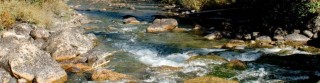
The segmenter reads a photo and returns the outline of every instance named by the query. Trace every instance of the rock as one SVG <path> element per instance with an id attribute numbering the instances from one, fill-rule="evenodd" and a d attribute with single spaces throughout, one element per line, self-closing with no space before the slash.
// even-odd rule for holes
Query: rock
<path id="1" fill-rule="evenodd" d="M 48 30 L 41 28 L 37 28 L 32 30 L 30 35 L 35 39 L 42 39 L 47 40 L 49 38 L 50 34 Z"/>
<path id="2" fill-rule="evenodd" d="M 179 71 L 183 69 L 182 67 L 177 67 L 165 66 L 161 66 L 159 67 L 155 67 L 151 68 L 152 71 L 156 71 L 158 73 L 163 74 L 174 73 Z"/>
<path id="3" fill-rule="evenodd" d="M 27 83 L 29 82 L 25 79 L 18 79 L 18 83 Z"/>
<path id="4" fill-rule="evenodd" d="M 209 40 L 213 40 L 217 39 L 222 38 L 222 36 L 220 32 L 216 31 L 210 34 L 205 36 L 204 38 L 208 39 Z"/>
<path id="5" fill-rule="evenodd" d="M 135 17 L 128 17 L 130 18 L 125 18 L 123 22 L 126 24 L 140 24 L 140 20 L 139 22 Z"/>
<path id="6" fill-rule="evenodd" d="M 245 70 L 247 67 L 247 65 L 243 62 L 239 60 L 231 60 L 230 62 L 226 64 L 227 68 L 241 70 Z"/>
<path id="7" fill-rule="evenodd" d="M 230 49 L 234 49 L 232 48 L 239 46 L 244 46 L 245 48 L 246 45 L 244 41 L 240 40 L 232 40 L 222 46 L 222 48 Z"/>
<path id="8" fill-rule="evenodd" d="M 300 34 L 301 31 L 297 29 L 294 29 L 292 33 L 295 34 Z"/>
<path id="9" fill-rule="evenodd" d="M 275 39 L 277 41 L 283 41 L 284 40 L 284 36 L 278 35 L 276 35 L 272 38 Z"/>
<path id="10" fill-rule="evenodd" d="M 66 71 L 73 72 L 80 72 L 89 71 L 93 69 L 92 67 L 83 63 L 74 63 L 76 64 L 72 63 L 60 63 L 62 68 L 66 70 Z"/>
<path id="11" fill-rule="evenodd" d="M 306 42 L 310 40 L 311 39 L 303 35 L 299 34 L 288 34 L 290 35 L 285 36 L 285 41 L 299 42 Z"/>
<path id="12" fill-rule="evenodd" d="M 198 56 L 193 56 L 188 59 L 187 62 L 190 62 L 188 63 L 195 61 L 203 61 L 201 62 L 210 64 L 211 62 L 211 65 L 213 61 L 214 63 L 212 64 L 221 64 L 229 62 L 228 61 L 222 57 L 221 56 L 213 55 L 196 55 Z"/>
<path id="13" fill-rule="evenodd" d="M 256 37 L 256 41 L 263 42 L 272 42 L 271 38 L 268 36 L 261 36 L 257 38 Z"/>
<path id="14" fill-rule="evenodd" d="M 28 80 L 29 82 L 34 81 L 36 81 L 38 83 L 43 83 L 48 82 L 50 83 L 55 82 L 59 83 L 60 82 L 65 82 L 67 79 L 67 75 L 66 73 L 55 60 L 53 60 L 49 54 L 39 49 L 35 46 L 30 43 L 22 43 L 14 49 L 11 50 L 7 56 L 3 59 L 1 60 L 5 60 L 8 61 L 11 70 L 14 76 L 18 78 L 22 78 Z"/>
<path id="15" fill-rule="evenodd" d="M 94 47 L 93 41 L 91 40 L 80 31 L 76 29 L 68 28 L 69 29 L 61 30 L 60 30 L 52 34 L 49 38 L 47 44 L 48 42 L 48 46 L 46 48 L 47 51 L 51 53 L 51 54 L 54 59 L 59 61 L 66 60 L 76 57 L 78 55 L 85 53 L 90 50 Z"/>
<path id="16" fill-rule="evenodd" d="M 209 77 L 199 77 L 191 79 L 185 80 L 184 83 L 239 83 L 237 81 L 229 80 L 221 78 L 215 77 L 211 77 L 207 76 Z"/>
<path id="17" fill-rule="evenodd" d="M 83 54 L 79 56 L 86 57 L 87 59 L 87 61 L 86 62 L 91 65 L 94 66 L 92 65 L 96 65 L 108 62 L 106 59 L 106 58 L 111 57 L 112 57 L 112 55 L 116 52 L 108 52 L 104 50 L 98 49 L 94 49 L 92 50 L 91 50 L 84 54 Z"/>
<path id="18" fill-rule="evenodd" d="M 314 32 L 314 33 L 319 31 L 320 29 L 320 16 L 319 15 L 315 17 L 311 20 L 310 21 L 307 27 L 313 32 Z"/>
<path id="19" fill-rule="evenodd" d="M 163 32 L 170 31 L 174 29 L 178 26 L 178 24 L 177 20 L 171 18 L 168 18 L 164 19 L 155 19 L 152 25 L 151 25 L 147 28 L 147 32 L 152 32 L 150 33 L 159 32 Z"/>
<path id="20" fill-rule="evenodd" d="M 310 38 L 313 37 L 314 34 L 310 31 L 309 30 L 305 30 L 304 29 L 303 34 Z"/>
<path id="21" fill-rule="evenodd" d="M 3 83 L 13 83 L 17 82 L 17 79 L 11 76 L 9 72 L 8 72 L 4 69 L 0 67 L 0 82 Z"/>
<path id="22" fill-rule="evenodd" d="M 318 37 L 319 32 L 318 34 L 318 32 L 314 34 L 312 38 L 317 39 Z"/>
<path id="23" fill-rule="evenodd" d="M 259 37 L 259 32 L 253 32 L 252 34 L 252 38 L 256 38 Z"/>
<path id="24" fill-rule="evenodd" d="M 34 28 L 36 27 L 33 25 L 32 25 L 25 23 L 20 23 L 22 24 L 18 24 L 14 26 L 13 31 L 18 35 L 25 35 L 25 36 L 30 34 L 30 33 L 33 29 Z"/>
<path id="25" fill-rule="evenodd" d="M 95 73 L 93 73 L 91 78 L 96 81 L 101 81 L 106 80 L 117 81 L 125 79 L 130 79 L 130 77 L 124 74 L 119 73 L 111 71 L 111 70 L 104 69 L 100 69 L 96 71 L 93 72 Z"/>
<path id="26" fill-rule="evenodd" d="M 246 34 L 245 36 L 244 34 L 244 39 L 247 40 L 251 40 L 252 38 L 251 34 Z"/>
<path id="27" fill-rule="evenodd" d="M 239 33 L 236 33 L 235 38 L 238 39 L 243 39 L 244 35 Z"/>
<path id="28" fill-rule="evenodd" d="M 12 37 L 18 39 L 28 39 L 29 37 L 29 35 L 19 35 L 17 34 L 13 31 L 4 31 L 3 33 L 2 31 L 1 37 L 3 38 Z"/>

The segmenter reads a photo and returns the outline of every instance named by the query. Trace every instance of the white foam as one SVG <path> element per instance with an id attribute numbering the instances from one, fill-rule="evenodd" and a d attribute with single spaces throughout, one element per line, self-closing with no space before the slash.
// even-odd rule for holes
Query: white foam
<path id="1" fill-rule="evenodd" d="M 252 61 L 256 60 L 261 57 L 262 53 L 258 53 L 254 51 L 251 51 L 243 53 L 231 52 L 223 52 L 219 54 L 221 56 L 230 61 L 231 60 L 235 59 L 243 61 Z"/>

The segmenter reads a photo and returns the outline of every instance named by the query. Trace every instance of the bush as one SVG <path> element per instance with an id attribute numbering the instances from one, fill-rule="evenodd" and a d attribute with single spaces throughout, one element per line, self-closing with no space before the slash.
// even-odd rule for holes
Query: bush
<path id="1" fill-rule="evenodd" d="M 13 0 L 9 1 L 0 1 L 0 10 L 1 18 L 0 25 L 4 27 L 5 28 L 7 28 L 11 26 L 15 23 L 15 21 L 32 23 L 37 25 L 41 27 L 51 27 L 52 23 L 59 17 L 64 16 L 66 11 L 68 11 L 68 6 L 61 0 L 26 0 L 20 1 Z"/>

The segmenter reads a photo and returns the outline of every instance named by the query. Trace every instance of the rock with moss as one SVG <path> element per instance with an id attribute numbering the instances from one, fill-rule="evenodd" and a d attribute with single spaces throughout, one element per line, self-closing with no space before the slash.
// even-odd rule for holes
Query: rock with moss
<path id="1" fill-rule="evenodd" d="M 239 70 L 245 70 L 247 67 L 247 65 L 245 64 L 246 63 L 239 60 L 232 60 L 230 61 L 226 64 L 227 68 Z"/>
<path id="2" fill-rule="evenodd" d="M 237 81 L 229 80 L 222 78 L 216 77 L 212 77 L 206 76 L 208 77 L 199 77 L 191 79 L 185 80 L 184 83 L 239 83 Z"/>

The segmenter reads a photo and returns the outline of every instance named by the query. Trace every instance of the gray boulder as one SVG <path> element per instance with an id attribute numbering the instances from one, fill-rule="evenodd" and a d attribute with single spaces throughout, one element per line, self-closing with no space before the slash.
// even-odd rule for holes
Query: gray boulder
<path id="1" fill-rule="evenodd" d="M 309 30 L 305 30 L 304 29 L 303 34 L 310 38 L 313 37 L 314 34 L 310 31 Z"/>
<path id="2" fill-rule="evenodd" d="M 272 39 L 268 36 L 261 36 L 257 38 L 256 37 L 256 41 L 265 42 L 272 42 Z"/>
<path id="3" fill-rule="evenodd" d="M 17 82 L 17 79 L 11 76 L 9 72 L 8 72 L 4 69 L 0 67 L 0 82 L 3 83 L 13 83 Z"/>
<path id="4" fill-rule="evenodd" d="M 147 28 L 147 32 L 152 32 L 150 33 L 157 32 L 163 32 L 170 31 L 174 29 L 178 26 L 178 24 L 177 20 L 170 18 L 166 18 L 168 19 L 155 19 L 152 25 L 151 25 Z"/>
<path id="5" fill-rule="evenodd" d="M 310 40 L 311 39 L 303 35 L 299 34 L 290 34 L 286 36 L 285 37 L 285 41 L 289 41 L 298 42 L 306 42 Z"/>
<path id="6" fill-rule="evenodd" d="M 93 41 L 90 39 L 85 35 L 83 35 L 83 33 L 81 30 L 69 28 L 68 29 L 62 30 L 57 31 L 52 34 L 47 41 L 48 45 L 46 48 L 47 51 L 50 52 L 53 58 L 59 61 L 63 60 L 67 60 L 75 57 L 78 55 L 85 53 L 94 47 Z"/>

